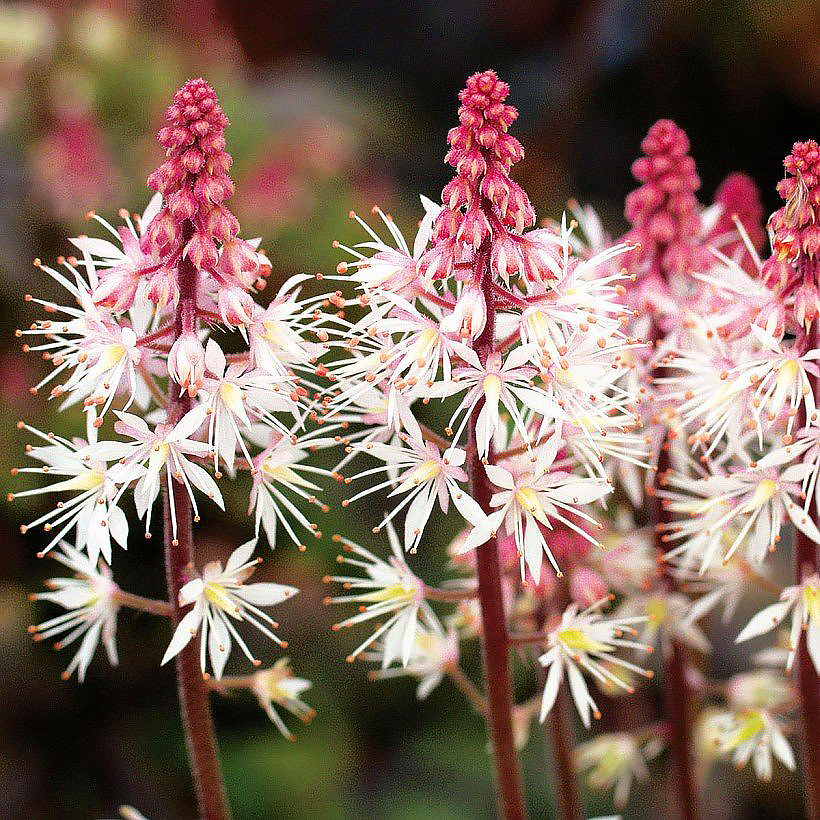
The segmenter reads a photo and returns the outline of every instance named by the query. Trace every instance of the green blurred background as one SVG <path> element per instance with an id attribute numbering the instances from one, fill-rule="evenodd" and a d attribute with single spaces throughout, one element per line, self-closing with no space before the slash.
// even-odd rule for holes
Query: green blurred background
<path id="1" fill-rule="evenodd" d="M 616 235 L 623 227 L 622 200 L 631 185 L 629 167 L 645 129 L 659 116 L 671 116 L 690 133 L 706 201 L 726 172 L 743 169 L 759 180 L 769 210 L 783 157 L 794 139 L 817 138 L 820 89 L 820 13 L 814 0 L 709 2 L 468 0 L 265 3 L 177 1 L 149 3 L 10 3 L 0 6 L 0 307 L 2 314 L 0 404 L 6 432 L 0 458 L 4 474 L 24 457 L 15 419 L 69 434 L 79 432 L 77 413 L 56 416 L 55 405 L 27 394 L 46 366 L 18 351 L 12 330 L 32 320 L 23 292 L 53 293 L 30 261 L 69 252 L 65 237 L 89 230 L 83 214 L 91 208 L 114 220 L 119 206 L 141 211 L 149 197 L 143 180 L 160 158 L 154 136 L 173 91 L 190 76 L 203 75 L 213 84 L 230 119 L 228 147 L 235 159 L 235 209 L 247 237 L 261 235 L 278 280 L 296 272 L 332 271 L 339 259 L 330 242 L 360 239 L 346 213 L 379 204 L 408 230 L 420 216 L 418 193 L 435 196 L 446 179 L 445 134 L 456 121 L 456 94 L 468 72 L 493 66 L 512 86 L 511 100 L 522 112 L 515 130 L 528 152 L 518 174 L 542 215 L 557 215 L 570 195 L 598 206 Z M 215 697 L 214 705 L 229 795 L 237 818 L 482 818 L 494 815 L 483 726 L 446 682 L 421 704 L 410 680 L 370 683 L 363 665 L 343 662 L 356 637 L 331 633 L 322 577 L 335 566 L 329 534 L 338 530 L 366 544 L 379 504 L 342 509 L 332 486 L 327 499 L 335 510 L 319 522 L 327 537 L 302 554 L 282 544 L 263 571 L 304 591 L 278 612 L 296 672 L 315 681 L 305 699 L 319 711 L 312 725 L 295 727 L 297 742 L 284 741 L 249 696 Z M 0 817 L 111 818 L 119 804 L 129 803 L 151 818 L 191 817 L 193 809 L 171 668 L 158 668 L 168 626 L 129 611 L 120 615 L 120 667 L 96 659 L 83 686 L 58 679 L 70 655 L 31 644 L 24 627 L 47 616 L 26 598 L 56 566 L 36 559 L 37 534 L 22 539 L 17 528 L 43 505 L 35 498 L 4 505 L 0 598 Z M 769 787 L 722 766 L 709 776 L 707 800 L 712 817 L 800 817 L 799 781 L 779 772 Z M 223 556 L 251 532 L 245 509 L 248 488 L 241 482 L 226 488 L 227 520 L 209 509 L 197 531 L 201 559 Z M 114 574 L 124 588 L 159 598 L 164 593 L 158 545 L 142 541 L 135 523 L 130 550 L 115 553 Z M 540 730 L 534 729 L 523 758 L 532 816 L 552 816 L 551 783 Z M 440 517 L 429 530 L 413 566 L 423 578 L 440 578 L 451 530 Z M 652 785 L 638 787 L 624 816 L 663 816 L 663 764 L 654 764 Z M 606 798 L 587 795 L 589 815 L 609 813 Z M 741 661 L 731 654 L 713 663 L 714 674 L 733 670 Z M 532 694 L 532 676 L 521 670 L 519 695 Z M 466 647 L 465 667 L 477 669 L 476 647 Z M 266 665 L 277 656 L 266 647 L 256 647 Z"/>

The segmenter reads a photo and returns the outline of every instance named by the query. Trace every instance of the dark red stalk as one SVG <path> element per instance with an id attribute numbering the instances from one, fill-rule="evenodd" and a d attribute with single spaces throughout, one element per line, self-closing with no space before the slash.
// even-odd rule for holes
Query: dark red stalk
<path id="1" fill-rule="evenodd" d="M 575 741 L 571 723 L 572 710 L 566 690 L 562 686 L 547 720 L 549 749 L 553 762 L 556 787 L 557 816 L 562 820 L 584 820 L 583 807 L 578 788 L 573 756 Z M 552 608 L 552 615 L 559 618 L 570 602 L 566 584 L 562 581 L 557 586 L 556 595 Z M 548 610 L 545 606 L 539 617 L 542 629 L 547 621 Z M 543 686 L 546 682 L 545 670 L 539 667 L 539 685 Z"/>
<path id="2" fill-rule="evenodd" d="M 499 812 L 505 820 L 522 820 L 527 817 L 514 739 L 512 716 L 512 699 L 509 654 L 509 640 L 502 591 L 502 579 L 496 538 L 492 537 L 476 551 L 479 599 L 482 621 L 482 657 L 487 704 L 486 717 L 493 755 Z M 487 304 L 487 322 L 481 335 L 475 340 L 474 347 L 483 365 L 493 351 L 495 336 L 495 300 L 491 274 L 487 262 L 488 250 L 486 241 L 478 253 L 476 269 Z M 492 489 L 476 448 L 475 427 L 482 404 L 480 401 L 473 412 L 469 427 L 469 467 L 472 496 L 486 513 L 491 512 L 490 503 Z M 487 460 L 493 460 L 491 451 Z"/>
<path id="3" fill-rule="evenodd" d="M 583 809 L 578 791 L 573 759 L 574 739 L 570 723 L 571 710 L 566 689 L 559 692 L 548 719 L 550 746 L 555 769 L 554 774 L 556 780 L 558 816 L 561 820 L 583 820 Z"/>
<path id="4" fill-rule="evenodd" d="M 664 699 L 665 715 L 668 728 L 669 743 L 675 778 L 678 816 L 687 820 L 697 820 L 699 813 L 692 758 L 692 741 L 690 729 L 692 722 L 692 695 L 687 676 L 687 648 L 678 641 L 670 640 L 664 659 Z M 667 514 L 658 498 L 652 523 L 656 525 L 655 534 L 656 549 L 662 562 L 666 546 L 662 538 L 663 532 L 656 526 L 667 522 Z M 656 486 L 660 486 L 664 474 L 669 467 L 667 444 L 665 440 L 659 459 Z M 674 592 L 676 584 L 667 564 L 663 561 L 663 584 L 668 592 Z"/>
<path id="5" fill-rule="evenodd" d="M 807 648 L 806 631 L 800 633 L 796 656 L 796 681 L 800 703 L 800 724 L 802 735 L 802 754 L 805 782 L 805 796 L 807 819 L 814 820 L 820 819 L 820 681 Z M 818 546 L 809 538 L 798 530 L 795 534 L 793 554 L 794 576 L 797 584 L 817 572 L 820 565 L 818 558 Z M 808 335 L 808 349 L 816 349 L 820 344 L 820 334 L 815 320 Z M 814 523 L 818 524 L 818 511 L 815 498 L 811 498 L 810 515 Z M 816 403 L 820 395 L 817 377 L 809 376 Z"/>
<path id="6" fill-rule="evenodd" d="M 207 689 L 200 667 L 196 641 L 191 641 L 176 657 L 175 661 L 181 714 L 186 744 L 195 790 L 199 817 L 209 820 L 226 820 L 230 816 L 220 769 Z M 167 584 L 173 626 L 177 627 L 184 613 L 178 603 L 179 591 L 189 579 L 189 572 L 194 560 L 191 501 L 182 483 L 174 480 L 173 490 L 177 524 L 177 539 L 173 540 L 168 489 L 164 487 L 163 499 L 164 515 L 164 548 Z M 179 260 L 177 267 L 180 298 L 176 314 L 174 337 L 178 338 L 195 323 L 198 279 L 198 272 L 187 258 Z M 170 379 L 169 386 L 168 423 L 174 424 L 191 408 L 191 400 L 187 392 L 180 393 L 180 386 Z M 181 242 L 183 247 L 193 233 L 193 225 L 186 221 Z"/>

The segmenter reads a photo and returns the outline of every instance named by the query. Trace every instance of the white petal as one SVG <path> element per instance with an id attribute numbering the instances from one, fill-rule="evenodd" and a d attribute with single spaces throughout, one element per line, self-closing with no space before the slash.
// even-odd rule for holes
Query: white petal
<path id="1" fill-rule="evenodd" d="M 786 601 L 776 603 L 765 608 L 752 617 L 750 621 L 738 635 L 734 642 L 740 643 L 768 632 L 784 620 L 792 604 Z"/>
<path id="2" fill-rule="evenodd" d="M 296 587 L 267 582 L 261 582 L 242 586 L 232 592 L 237 596 L 247 602 L 257 606 L 269 606 L 277 604 L 292 597 L 300 591 Z"/>
<path id="3" fill-rule="evenodd" d="M 254 538 L 249 541 L 239 546 L 232 552 L 225 565 L 225 574 L 230 574 L 238 567 L 248 563 L 253 555 L 258 540 Z"/>
<path id="4" fill-rule="evenodd" d="M 180 652 L 189 642 L 198 629 L 202 615 L 201 609 L 195 608 L 184 616 L 177 627 L 167 648 L 160 665 L 163 665 Z"/>

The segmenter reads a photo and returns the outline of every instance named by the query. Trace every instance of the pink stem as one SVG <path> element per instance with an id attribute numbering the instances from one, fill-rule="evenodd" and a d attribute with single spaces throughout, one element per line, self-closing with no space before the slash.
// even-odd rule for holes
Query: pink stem
<path id="1" fill-rule="evenodd" d="M 484 681 L 486 696 L 486 716 L 493 754 L 499 811 L 505 820 L 524 820 L 526 812 L 513 732 L 511 681 L 509 657 L 509 643 L 502 591 L 502 579 L 496 538 L 492 537 L 476 550 L 478 592 L 482 622 L 482 650 Z M 487 304 L 487 322 L 481 335 L 475 340 L 474 347 L 483 365 L 493 350 L 495 331 L 495 303 L 491 275 L 487 263 L 487 249 L 482 247 L 478 255 L 476 269 Z M 482 404 L 480 401 L 473 411 L 469 426 L 469 470 L 473 497 L 485 512 L 489 514 L 492 489 L 477 451 L 475 427 Z"/>
<path id="2" fill-rule="evenodd" d="M 187 750 L 195 788 L 199 816 L 208 820 L 227 820 L 230 815 L 224 790 L 206 685 L 199 663 L 196 641 L 192 641 L 175 657 L 179 700 Z M 164 545 L 167 585 L 173 625 L 177 626 L 185 613 L 179 605 L 179 591 L 188 580 L 194 557 L 191 502 L 182 482 L 174 481 L 173 486 L 173 500 L 177 521 L 177 539 L 173 539 L 169 494 L 166 486 L 163 495 L 164 521 Z M 188 258 L 180 258 L 177 266 L 180 298 L 177 310 L 174 333 L 177 339 L 196 321 L 198 272 Z M 171 380 L 169 386 L 168 423 L 176 423 L 191 407 L 190 396 Z M 193 233 L 192 224 L 186 221 L 180 243 L 185 245 Z"/>
<path id="3" fill-rule="evenodd" d="M 800 722 L 802 734 L 802 751 L 805 782 L 805 796 L 807 819 L 817 820 L 820 815 L 820 681 L 807 648 L 807 630 L 802 630 L 799 636 L 795 663 L 800 705 Z M 795 582 L 798 584 L 818 571 L 818 546 L 802 532 L 796 532 L 793 556 Z M 815 320 L 809 333 L 808 349 L 816 349 L 820 344 L 820 334 Z M 809 511 L 812 520 L 818 524 L 818 511 L 815 498 L 811 498 Z M 819 394 L 817 377 L 809 376 L 816 403 Z"/>

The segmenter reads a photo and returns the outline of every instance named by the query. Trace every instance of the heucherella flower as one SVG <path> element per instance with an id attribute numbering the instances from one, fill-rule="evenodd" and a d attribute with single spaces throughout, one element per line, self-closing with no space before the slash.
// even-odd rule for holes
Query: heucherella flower
<path id="1" fill-rule="evenodd" d="M 573 530 L 597 547 L 599 542 L 571 517 L 577 518 L 594 528 L 601 526 L 588 514 L 578 507 L 600 499 L 612 491 L 612 487 L 605 481 L 594 478 L 578 477 L 562 470 L 550 470 L 558 441 L 555 437 L 553 447 L 540 450 L 535 465 L 528 455 L 521 455 L 505 466 L 490 464 L 484 466 L 490 480 L 498 490 L 492 497 L 490 505 L 497 510 L 489 516 L 485 525 L 475 527 L 462 548 L 466 552 L 486 540 L 486 531 L 494 532 L 503 527 L 508 534 L 514 535 L 523 577 L 527 568 L 536 584 L 540 581 L 542 558 L 544 553 L 560 578 L 561 573 L 543 530 L 553 529 L 553 521 L 559 522 Z"/>
<path id="2" fill-rule="evenodd" d="M 279 625 L 259 608 L 281 604 L 299 591 L 293 587 L 269 582 L 246 583 L 261 560 L 252 558 L 256 543 L 255 538 L 234 550 L 224 566 L 218 561 L 211 562 L 203 568 L 201 575 L 193 578 L 179 591 L 179 606 L 194 606 L 181 619 L 161 661 L 161 666 L 177 655 L 198 632 L 200 636 L 200 665 L 204 675 L 209 660 L 216 679 L 221 678 L 234 640 L 250 661 L 257 667 L 260 663 L 252 654 L 238 632 L 235 623 L 246 621 L 279 646 L 286 647 L 287 643 L 278 638 L 272 631 Z"/>
<path id="3" fill-rule="evenodd" d="M 34 640 L 39 641 L 62 635 L 54 647 L 60 650 L 82 637 L 79 649 L 62 675 L 66 681 L 76 670 L 78 679 L 81 683 L 101 640 L 111 665 L 118 665 L 116 645 L 116 624 L 119 605 L 116 596 L 118 588 L 108 567 L 95 561 L 62 541 L 59 551 L 51 556 L 76 574 L 74 578 L 54 578 L 46 581 L 49 591 L 32 595 L 30 599 L 48 601 L 64 608 L 67 612 L 29 628 Z"/>
<path id="4" fill-rule="evenodd" d="M 118 420 L 115 424 L 116 432 L 131 439 L 126 442 L 101 442 L 87 449 L 89 454 L 106 461 L 119 460 L 121 464 L 123 487 L 135 480 L 134 497 L 138 515 L 146 520 L 146 532 L 150 532 L 152 508 L 164 480 L 171 489 L 174 480 L 182 483 L 191 501 L 195 516 L 199 516 L 194 489 L 199 490 L 224 510 L 224 502 L 217 484 L 207 471 L 191 459 L 206 456 L 210 451 L 209 444 L 192 438 L 205 422 L 206 407 L 198 404 L 175 424 L 159 423 L 152 431 L 144 420 L 132 414 L 117 411 Z M 170 506 L 173 538 L 177 537 L 177 520 L 175 504 L 172 499 Z"/>
<path id="5" fill-rule="evenodd" d="M 315 715 L 315 711 L 301 700 L 301 695 L 311 687 L 311 682 L 303 678 L 295 677 L 288 658 L 280 658 L 268 669 L 256 671 L 252 676 L 251 689 L 265 713 L 287 739 L 293 740 L 294 736 L 285 724 L 276 707 L 284 708 L 304 722 L 310 721 Z"/>
<path id="6" fill-rule="evenodd" d="M 773 756 L 789 769 L 794 770 L 796 766 L 794 755 L 777 717 L 763 709 L 748 709 L 718 716 L 712 724 L 712 728 L 718 750 L 721 754 L 731 754 L 735 767 L 742 768 L 751 760 L 757 777 L 766 782 L 772 780 Z"/>
<path id="7" fill-rule="evenodd" d="M 627 636 L 638 635 L 633 625 L 646 622 L 646 616 L 603 618 L 601 609 L 612 600 L 608 596 L 580 612 L 577 604 L 571 604 L 562 615 L 559 624 L 549 631 L 547 651 L 539 657 L 539 662 L 548 670 L 539 719 L 543 722 L 555 703 L 560 686 L 566 674 L 574 703 L 584 725 L 589 729 L 591 710 L 596 719 L 601 716 L 584 680 L 583 672 L 587 672 L 601 684 L 610 683 L 632 693 L 633 687 L 612 670 L 612 665 L 650 679 L 654 673 L 613 654 L 620 649 L 638 649 L 651 652 L 651 647 Z"/>
<path id="8" fill-rule="evenodd" d="M 46 445 L 26 446 L 27 455 L 43 463 L 43 467 L 13 468 L 12 474 L 29 473 L 57 478 L 54 482 L 44 487 L 7 494 L 9 499 L 51 493 L 73 494 L 70 500 L 58 502 L 56 508 L 21 526 L 21 533 L 41 524 L 46 532 L 58 531 L 47 546 L 40 551 L 41 556 L 47 553 L 75 527 L 76 548 L 86 551 L 91 565 L 95 567 L 100 555 L 111 564 L 111 539 L 124 548 L 127 544 L 128 526 L 126 516 L 117 504 L 120 487 L 127 479 L 120 465 L 109 467 L 104 460 L 92 458 L 89 452 L 89 444 L 81 440 L 70 441 L 53 433 L 45 434 L 21 422 L 17 425 L 44 441 Z M 91 449 L 97 442 L 97 428 L 92 424 L 87 425 Z"/>
<path id="9" fill-rule="evenodd" d="M 326 581 L 342 584 L 351 594 L 325 598 L 325 604 L 359 604 L 359 613 L 333 625 L 334 630 L 348 628 L 375 618 L 380 619 L 374 632 L 356 649 L 348 655 L 349 662 L 359 656 L 377 640 L 381 640 L 381 654 L 383 669 L 398 659 L 404 667 L 409 663 L 417 632 L 435 622 L 435 617 L 424 597 L 424 584 L 410 569 L 403 556 L 402 546 L 392 526 L 388 522 L 387 529 L 391 555 L 386 562 L 367 550 L 340 535 L 334 535 L 333 540 L 342 545 L 344 553 L 338 556 L 338 562 L 363 570 L 366 576 L 327 576 Z"/>
<path id="10" fill-rule="evenodd" d="M 781 624 L 791 612 L 791 627 L 789 639 L 790 649 L 786 662 L 786 669 L 790 671 L 794 663 L 801 630 L 805 630 L 807 648 L 816 670 L 820 675 L 820 575 L 814 574 L 800 584 L 788 587 L 781 593 L 779 602 L 766 607 L 755 615 L 737 636 L 736 643 L 740 643 L 768 632 Z"/>
<path id="11" fill-rule="evenodd" d="M 319 539 L 321 534 L 316 523 L 309 521 L 289 495 L 308 502 L 327 512 L 329 507 L 318 500 L 315 494 L 322 489 L 305 475 L 329 476 L 331 471 L 306 463 L 310 448 L 321 446 L 324 430 L 315 430 L 298 437 L 292 434 L 286 436 L 276 430 L 269 430 L 266 426 L 255 439 L 260 444 L 266 439 L 269 443 L 253 460 L 253 485 L 250 496 L 249 510 L 255 510 L 255 526 L 257 537 L 262 528 L 272 549 L 276 547 L 277 525 L 281 523 L 291 540 L 302 550 L 307 549 L 297 536 L 291 519 Z"/>
<path id="12" fill-rule="evenodd" d="M 665 508 L 674 514 L 687 516 L 686 520 L 677 520 L 665 526 L 669 533 L 667 540 L 680 543 L 668 552 L 671 558 L 678 556 L 682 562 L 698 562 L 702 573 L 719 557 L 728 563 L 742 544 L 747 557 L 754 563 L 762 563 L 768 553 L 774 550 L 779 542 L 781 530 L 787 517 L 797 529 L 820 545 L 820 531 L 794 499 L 800 497 L 804 466 L 798 463 L 782 469 L 783 464 L 792 460 L 792 454 L 786 446 L 770 452 L 752 466 L 731 467 L 728 472 L 713 464 L 716 474 L 694 477 L 670 471 L 664 477 L 665 489 L 658 491 Z M 728 532 L 734 536 L 728 544 L 724 543 Z"/>
<path id="13" fill-rule="evenodd" d="M 373 441 L 359 446 L 362 451 L 385 462 L 383 467 L 372 468 L 346 478 L 345 484 L 379 472 L 387 472 L 390 477 L 385 481 L 368 488 L 343 501 L 343 507 L 385 487 L 396 485 L 388 497 L 404 496 L 373 531 L 377 532 L 400 511 L 407 507 L 404 526 L 404 546 L 407 551 L 415 552 L 436 501 L 443 513 L 448 514 L 450 499 L 462 518 L 476 528 L 483 527 L 489 538 L 489 531 L 486 527 L 486 515 L 459 483 L 467 481 L 467 475 L 462 467 L 466 457 L 465 450 L 451 446 L 442 453 L 435 443 L 423 440 L 421 431 L 416 424 L 412 436 L 405 433 L 398 434 L 404 446 Z"/>
<path id="14" fill-rule="evenodd" d="M 454 631 L 445 629 L 435 615 L 415 630 L 414 637 L 407 663 L 399 667 L 391 667 L 383 661 L 387 646 L 383 637 L 374 648 L 365 652 L 362 656 L 365 660 L 378 663 L 382 668 L 369 672 L 371 679 L 383 679 L 404 676 L 411 676 L 419 680 L 416 692 L 417 699 L 423 700 L 439 685 L 451 667 L 458 663 L 459 655 L 458 637 Z"/>
<path id="15" fill-rule="evenodd" d="M 645 761 L 655 756 L 661 751 L 659 742 L 655 740 L 642 744 L 627 732 L 619 732 L 600 735 L 592 740 L 581 744 L 574 750 L 574 763 L 579 772 L 586 772 L 586 782 L 591 789 L 601 791 L 614 789 L 613 800 L 615 808 L 623 809 L 627 803 L 633 781 L 645 781 L 650 775 Z"/>

